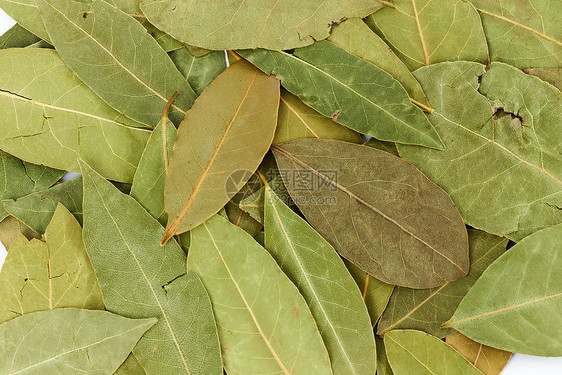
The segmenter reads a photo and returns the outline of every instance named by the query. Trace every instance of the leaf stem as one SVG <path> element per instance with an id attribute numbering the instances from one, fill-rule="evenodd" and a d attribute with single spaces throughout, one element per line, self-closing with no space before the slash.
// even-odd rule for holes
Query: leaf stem
<path id="1" fill-rule="evenodd" d="M 419 107 L 425 112 L 432 114 L 434 111 L 434 109 L 412 98 L 410 98 L 410 101 L 414 104 Z"/>

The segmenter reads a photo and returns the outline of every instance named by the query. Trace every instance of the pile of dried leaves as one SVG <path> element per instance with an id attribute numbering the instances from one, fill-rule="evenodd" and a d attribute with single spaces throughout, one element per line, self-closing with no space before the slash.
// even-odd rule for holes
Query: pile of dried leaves
<path id="1" fill-rule="evenodd" d="M 0 0 L 0 6 L 19 23 L 0 39 L 0 236 L 9 253 L 0 273 L 0 374 L 118 374 L 263 375 L 267 374 L 338 375 L 498 374 L 514 352 L 543 356 L 562 356 L 562 113 L 560 83 L 562 60 L 562 1 L 442 0 L 201 0 Z M 65 171 L 81 172 L 80 178 L 58 184 Z"/>

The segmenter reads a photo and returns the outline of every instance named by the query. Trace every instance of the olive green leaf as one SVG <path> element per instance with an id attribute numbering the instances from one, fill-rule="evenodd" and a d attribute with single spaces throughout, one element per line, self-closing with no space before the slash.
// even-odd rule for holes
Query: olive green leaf
<path id="1" fill-rule="evenodd" d="M 304 220 L 280 200 L 272 189 L 265 186 L 265 210 L 264 217 L 265 247 L 277 262 L 281 269 L 297 287 L 306 301 L 317 324 L 331 360 L 332 370 L 335 375 L 359 374 L 372 375 L 376 368 L 376 349 L 370 317 L 359 290 L 338 254 L 330 244 L 325 240 Z"/>
<path id="2" fill-rule="evenodd" d="M 56 185 L 48 189 L 33 193 L 15 200 L 4 200 L 2 203 L 6 211 L 22 222 L 31 229 L 39 233 L 44 233 L 58 204 L 61 203 L 75 216 L 79 223 L 82 223 L 82 178 L 78 178 Z"/>
<path id="3" fill-rule="evenodd" d="M 314 375 L 319 374 L 332 375 L 329 357 L 317 327 L 306 303 L 295 286 L 282 271 L 268 252 L 247 233 L 220 216 L 216 215 L 191 231 L 191 245 L 188 256 L 188 270 L 199 274 L 210 295 L 216 317 L 226 372 L 230 375 L 265 374 L 269 373 Z"/>
<path id="4" fill-rule="evenodd" d="M 77 158 L 83 158 L 105 177 L 118 181 L 131 182 L 139 159 L 150 134 L 150 130 L 138 128 L 139 124 L 129 120 L 108 106 L 78 79 L 68 68 L 56 52 L 49 49 L 26 48 L 0 50 L 0 110 L 3 115 L 0 119 L 0 148 L 26 161 L 43 164 L 55 168 L 73 171 L 78 169 Z"/>
<path id="5" fill-rule="evenodd" d="M 279 100 L 279 82 L 273 77 L 267 76 L 245 61 L 239 61 L 233 64 L 215 79 L 197 100 L 178 129 L 178 136 L 174 146 L 165 187 L 165 209 L 168 214 L 168 223 L 163 243 L 176 234 L 188 231 L 218 212 L 240 189 L 257 168 L 271 145 L 276 125 Z"/>
<path id="6" fill-rule="evenodd" d="M 345 264 L 360 290 L 371 319 L 372 327 L 376 324 L 383 312 L 386 308 L 395 286 L 383 282 L 371 276 L 351 262 L 344 260 Z"/>
<path id="7" fill-rule="evenodd" d="M 187 2 L 179 0 L 146 0 L 141 3 L 141 10 L 152 24 L 177 39 L 187 44 L 213 50 L 229 50 L 243 48 L 263 48 L 275 50 L 284 50 L 308 45 L 328 37 L 333 26 L 347 18 L 364 17 L 381 8 L 384 1 L 375 0 L 309 0 L 304 4 L 298 0 L 253 0 L 246 2 Z"/>
<path id="8" fill-rule="evenodd" d="M 7 153 L 0 150 L 0 201 L 8 199 L 15 199 L 40 190 L 47 188 L 57 182 L 65 172 L 40 165 L 37 165 L 25 162 Z M 3 207 L 2 203 L 0 202 L 0 221 L 7 217 L 8 213 Z"/>
<path id="9" fill-rule="evenodd" d="M 272 147 L 280 170 L 287 171 L 282 174 L 286 186 L 293 199 L 313 227 L 344 257 L 374 277 L 390 284 L 418 288 L 432 288 L 463 277 L 468 273 L 469 267 L 467 232 L 460 216 L 449 196 L 412 165 L 386 152 L 373 148 L 334 140 L 300 139 Z"/>
<path id="10" fill-rule="evenodd" d="M 76 74 L 87 85 L 101 98 L 111 106 L 128 117 L 152 127 L 159 121 L 165 104 L 175 91 L 179 91 L 180 95 L 171 109 L 170 118 L 174 121 L 179 121 L 191 106 L 196 96 L 191 88 L 159 45 L 134 18 L 102 0 L 93 0 L 87 3 L 74 0 L 36 0 L 52 42 L 64 61 Z"/>
<path id="11" fill-rule="evenodd" d="M 88 309 L 105 309 L 99 286 L 82 241 L 82 229 L 79 224 L 69 211 L 63 206 L 59 204 L 45 233 L 45 242 L 35 239 L 29 241 L 23 236 L 19 236 L 12 244 L 0 273 L 0 322 L 4 322 L 20 315 L 42 310 L 49 310 L 66 307 L 74 307 Z"/>
<path id="12" fill-rule="evenodd" d="M 490 347 L 476 342 L 457 332 L 446 337 L 446 343 L 450 345 L 467 359 L 485 375 L 499 375 L 511 357 L 512 353 Z"/>
<path id="13" fill-rule="evenodd" d="M 20 234 L 29 240 L 33 239 L 33 238 L 37 239 L 41 238 L 41 235 L 35 232 L 13 216 L 7 216 L 4 220 L 0 221 L 0 241 L 6 250 L 7 252 L 15 240 Z"/>
<path id="14" fill-rule="evenodd" d="M 383 339 L 379 336 L 375 336 L 377 355 L 377 375 L 393 375 L 392 369 L 390 365 L 386 354 L 386 350 Z"/>
<path id="15" fill-rule="evenodd" d="M 131 353 L 127 358 L 115 372 L 113 375 L 146 375 L 146 372 L 136 357 Z"/>
<path id="16" fill-rule="evenodd" d="M 438 135 L 425 117 L 422 111 L 412 104 L 406 91 L 391 75 L 372 64 L 327 41 L 320 41 L 311 46 L 298 49 L 292 53 L 261 50 L 244 50 L 238 51 L 242 57 L 247 59 L 267 74 L 275 74 L 281 81 L 284 88 L 296 95 L 306 104 L 325 116 L 330 117 L 337 122 L 361 133 L 370 135 L 379 139 L 419 145 L 441 149 L 442 145 Z"/>
<path id="17" fill-rule="evenodd" d="M 41 41 L 41 39 L 28 31 L 19 24 L 16 24 L 12 27 L 2 35 L 0 37 L 0 49 L 13 48 L 22 48 Z M 4 1 L 0 0 L 1 5 Z"/>
<path id="18" fill-rule="evenodd" d="M 492 63 L 488 71 L 481 64 L 466 62 L 450 62 L 422 68 L 415 73 L 436 112 L 428 116 L 442 137 L 447 149 L 435 152 L 426 148 L 397 145 L 401 157 L 417 166 L 421 171 L 450 194 L 467 224 L 490 233 L 511 238 L 517 241 L 538 229 L 562 223 L 562 155 L 559 151 L 562 140 L 562 109 L 560 92 L 552 86 L 503 63 Z"/>
<path id="19" fill-rule="evenodd" d="M 542 80 L 549 83 L 554 86 L 559 90 L 562 90 L 562 68 L 528 68 L 523 70 L 524 72 L 538 77 Z"/>
<path id="20" fill-rule="evenodd" d="M 440 338 L 452 333 L 452 329 L 446 329 L 440 328 L 453 314 L 461 301 L 471 287 L 490 264 L 505 252 L 508 240 L 503 238 L 472 229 L 469 229 L 470 272 L 466 277 L 443 285 L 437 288 L 420 290 L 398 287 L 394 290 L 389 303 L 378 324 L 377 334 L 382 335 L 393 329 L 414 329 L 424 331 Z"/>
<path id="21" fill-rule="evenodd" d="M 175 127 L 168 117 L 168 110 L 177 95 L 174 95 L 168 102 L 161 119 L 153 131 L 149 139 L 138 166 L 134 177 L 130 195 L 138 201 L 148 212 L 151 215 L 159 221 L 161 225 L 166 225 L 167 219 L 167 215 L 164 210 L 164 190 L 165 182 L 168 172 L 168 165 L 172 152 L 173 145 L 176 139 L 177 132 Z"/>
<path id="22" fill-rule="evenodd" d="M 398 151 L 394 142 L 390 142 L 382 141 L 372 138 L 363 144 L 366 146 L 372 147 L 389 153 L 395 156 L 399 156 Z"/>
<path id="23" fill-rule="evenodd" d="M 257 191 L 241 201 L 239 207 L 250 215 L 254 219 L 264 225 L 264 210 L 265 190 L 265 186 L 261 186 Z M 281 199 L 286 204 L 292 203 L 290 200 L 290 196 L 286 188 L 283 183 L 281 176 L 277 176 L 268 182 L 270 188 L 276 195 L 277 199 Z"/>
<path id="24" fill-rule="evenodd" d="M 385 8 L 373 14 L 366 19 L 367 24 L 383 39 L 402 60 L 410 70 L 440 62 L 462 60 L 486 63 L 488 59 L 488 52 L 486 40 L 479 15 L 471 4 L 462 0 L 394 0 L 395 8 Z"/>
<path id="25" fill-rule="evenodd" d="M 562 356 L 562 348 L 562 277 L 562 224 L 536 232 L 523 239 L 488 267 L 462 300 L 455 313 L 446 326 L 451 327 L 479 343 L 507 351 L 533 355 L 550 356 Z"/>
<path id="26" fill-rule="evenodd" d="M 231 200 L 226 204 L 225 209 L 226 218 L 233 224 L 242 229 L 248 233 L 252 236 L 256 235 L 263 230 L 263 224 L 256 220 L 244 210 L 240 208 L 238 204 L 237 204 Z"/>
<path id="27" fill-rule="evenodd" d="M 361 19 L 349 19 L 334 28 L 328 40 L 351 53 L 373 64 L 388 73 L 402 85 L 407 92 L 411 99 L 423 106 L 427 107 L 428 103 L 421 87 L 408 68 L 378 35 L 371 30 Z"/>
<path id="28" fill-rule="evenodd" d="M 111 375 L 125 359 L 141 336 L 156 323 L 157 319 L 130 319 L 104 311 L 83 310 L 74 308 L 66 308 L 27 314 L 0 325 L 0 337 L 6 338 L 0 341 L 0 351 L 4 359 L 0 362 L 0 373 L 7 375 L 26 374 L 74 374 L 79 373 Z"/>
<path id="29" fill-rule="evenodd" d="M 436 337 L 420 331 L 410 330 L 392 330 L 384 336 L 384 341 L 388 360 L 392 368 L 394 375 L 426 375 L 445 374 L 466 375 L 482 375 L 482 373 L 460 354 L 451 347 Z"/>
<path id="30" fill-rule="evenodd" d="M 170 57 L 180 72 L 186 79 L 197 95 L 200 95 L 205 88 L 223 71 L 226 69 L 226 61 L 224 51 L 213 51 L 199 57 L 192 54 L 188 48 L 184 47 L 169 53 Z"/>
<path id="31" fill-rule="evenodd" d="M 279 116 L 276 130 L 273 142 L 275 144 L 286 142 L 296 139 L 305 138 L 315 138 L 336 139 L 356 143 L 362 143 L 362 139 L 360 134 L 348 128 L 342 126 L 333 121 L 329 118 L 322 115 L 306 105 L 297 97 L 282 89 L 279 108 Z"/>
<path id="32" fill-rule="evenodd" d="M 557 68 L 562 64 L 562 30 L 560 26 L 560 15 L 562 11 L 562 3 L 558 1 L 543 0 L 515 1 L 468 0 L 473 4 L 481 15 L 482 21 L 488 44 L 492 61 L 501 61 L 520 68 Z"/>
<path id="33" fill-rule="evenodd" d="M 184 253 L 174 240 L 162 247 L 157 243 L 164 233 L 164 228 L 133 198 L 122 193 L 87 165 L 82 163 L 84 190 L 84 242 L 102 291 L 107 309 L 121 315 L 137 318 L 153 316 L 158 318 L 159 322 L 143 336 L 133 350 L 135 356 L 148 373 L 165 374 L 222 374 L 222 365 L 216 327 L 209 298 L 202 283 L 195 273 L 186 274 L 186 259 Z"/>

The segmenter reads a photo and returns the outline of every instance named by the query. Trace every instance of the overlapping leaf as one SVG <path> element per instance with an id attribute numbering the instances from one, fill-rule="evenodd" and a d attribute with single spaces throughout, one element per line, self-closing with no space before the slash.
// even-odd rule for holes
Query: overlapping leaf
<path id="1" fill-rule="evenodd" d="M 276 125 L 279 100 L 279 82 L 273 77 L 267 76 L 245 61 L 240 61 L 233 64 L 213 81 L 213 82 L 197 100 L 180 126 L 174 148 L 165 185 L 165 209 L 168 214 L 168 223 L 163 243 L 176 234 L 185 232 L 200 224 L 219 211 L 240 189 L 256 169 L 271 145 Z"/>
<path id="2" fill-rule="evenodd" d="M 68 374 L 85 373 L 111 375 L 125 359 L 142 335 L 155 324 L 156 319 L 130 319 L 107 312 L 66 308 L 27 314 L 0 325 L 0 337 L 6 338 L 0 341 L 0 351 L 6 360 L 0 361 L 0 373 L 7 375 L 39 373 L 44 374 Z"/>
<path id="3" fill-rule="evenodd" d="M 328 41 L 321 41 L 311 46 L 295 50 L 294 54 L 263 50 L 249 50 L 237 51 L 243 56 L 267 74 L 274 74 L 281 80 L 283 87 L 300 98 L 303 102 L 325 116 L 330 117 L 337 122 L 357 131 L 380 139 L 437 148 L 443 147 L 439 136 L 431 126 L 421 111 L 411 103 L 406 91 L 391 75 L 372 64 L 357 57 Z"/>
<path id="4" fill-rule="evenodd" d="M 82 167 L 84 183 L 84 239 L 87 251 L 97 275 L 107 310 L 133 318 L 156 317 L 160 320 L 151 330 L 147 332 L 135 347 L 133 353 L 148 373 L 185 374 L 222 374 L 222 366 L 215 323 L 209 298 L 199 278 L 193 273 L 186 274 L 186 257 L 175 241 L 171 241 L 163 247 L 159 246 L 158 241 L 164 233 L 164 228 L 133 198 L 123 194 L 84 163 Z"/>
<path id="5" fill-rule="evenodd" d="M 285 185 L 296 203 L 311 224 L 343 256 L 368 273 L 387 283 L 417 288 L 428 288 L 438 286 L 465 276 L 469 267 L 467 233 L 461 218 L 449 196 L 413 166 L 388 153 L 369 147 L 333 140 L 301 139 L 273 147 L 279 168 L 288 172 L 283 175 Z"/>
<path id="6" fill-rule="evenodd" d="M 392 49 L 402 60 L 410 70 L 440 62 L 461 60 L 486 63 L 488 59 L 488 50 L 484 33 L 478 13 L 471 4 L 462 0 L 397 0 L 392 2 L 397 7 L 382 9 L 367 18 L 366 22 Z"/>
<path id="7" fill-rule="evenodd" d="M 551 84 L 557 88 L 558 90 L 562 90 L 562 68 L 530 68 L 526 69 L 523 69 L 524 72 L 538 77 L 542 80 Z"/>
<path id="8" fill-rule="evenodd" d="M 19 24 L 16 24 L 10 28 L 10 29 L 0 36 L 0 49 L 13 48 L 21 48 L 26 47 L 32 44 L 39 42 L 41 39 L 28 31 Z"/>
<path id="9" fill-rule="evenodd" d="M 127 182 L 131 181 L 142 152 L 150 134 L 150 130 L 137 128 L 142 125 L 127 119 L 108 106 L 88 88 L 69 70 L 56 52 L 48 49 L 27 48 L 0 50 L 0 109 L 3 115 L 0 121 L 0 148 L 26 161 L 64 170 L 78 171 L 77 159 L 81 158 L 89 163 L 106 178 Z"/>
<path id="10" fill-rule="evenodd" d="M 183 47 L 169 53 L 170 57 L 180 72 L 186 79 L 197 95 L 200 95 L 202 92 L 220 73 L 226 69 L 226 63 L 224 51 L 213 51 L 199 57 L 195 56 L 187 47 Z"/>
<path id="11" fill-rule="evenodd" d="M 130 118 L 152 127 L 159 121 L 166 102 L 176 91 L 180 92 L 180 96 L 172 107 L 170 113 L 172 120 L 179 121 L 191 106 L 196 96 L 191 88 L 159 45 L 134 18 L 102 0 L 93 0 L 87 3 L 73 0 L 37 0 L 42 17 L 53 44 L 65 62 L 76 74 L 87 85 L 100 97 L 118 111 Z"/>
<path id="12" fill-rule="evenodd" d="M 379 322 L 377 333 L 382 335 L 393 329 L 414 329 L 424 331 L 438 337 L 442 338 L 454 331 L 450 329 L 444 329 L 440 327 L 452 316 L 462 299 L 484 271 L 492 262 L 504 253 L 507 243 L 506 239 L 475 230 L 469 229 L 470 272 L 467 276 L 459 280 L 432 289 L 418 290 L 400 287 L 395 288 L 389 303 Z"/>
<path id="13" fill-rule="evenodd" d="M 562 355 L 562 287 L 562 224 L 536 232 L 525 238 L 489 266 L 463 299 L 447 326 L 452 327 L 466 336 L 480 343 L 503 350 L 531 355 L 554 356 Z"/>
<path id="14" fill-rule="evenodd" d="M 29 240 L 33 239 L 33 238 L 37 239 L 41 238 L 41 235 L 35 232 L 13 216 L 9 216 L 0 222 L 0 242 L 4 247 L 7 252 L 11 246 L 11 245 L 20 234 Z"/>
<path id="15" fill-rule="evenodd" d="M 317 324 L 329 354 L 334 375 L 361 374 L 372 375 L 376 368 L 376 348 L 370 318 L 359 290 L 338 254 L 330 244 L 325 240 L 305 221 L 280 200 L 272 189 L 266 186 L 265 191 L 265 208 L 264 219 L 265 247 L 277 262 L 281 269 L 297 287 L 305 299 Z"/>
<path id="16" fill-rule="evenodd" d="M 305 301 L 295 286 L 283 273 L 272 257 L 244 231 L 216 214 L 201 225 L 191 231 L 191 245 L 188 257 L 188 270 L 199 274 L 209 293 L 217 321 L 225 367 L 229 375 L 265 374 L 269 373 L 315 375 L 332 375 L 329 357 L 315 322 Z"/>
<path id="17" fill-rule="evenodd" d="M 454 348 L 466 358 L 485 375 L 499 375 L 511 357 L 512 353 L 490 347 L 476 342 L 457 332 L 446 337 L 446 343 L 450 345 Z"/>
<path id="18" fill-rule="evenodd" d="M 562 223 L 562 156 L 559 151 L 562 140 L 562 109 L 560 92 L 554 87 L 505 64 L 493 62 L 486 72 L 483 65 L 466 62 L 455 62 L 438 64 L 418 70 L 415 75 L 421 83 L 435 112 L 428 116 L 446 144 L 446 150 L 434 152 L 430 149 L 397 144 L 400 156 L 416 165 L 426 175 L 450 194 L 467 224 L 494 234 L 518 240 L 539 229 Z"/>
<path id="19" fill-rule="evenodd" d="M 383 339 L 378 336 L 375 336 L 377 353 L 377 375 L 393 375 L 392 369 L 390 365 L 386 354 L 386 350 Z"/>

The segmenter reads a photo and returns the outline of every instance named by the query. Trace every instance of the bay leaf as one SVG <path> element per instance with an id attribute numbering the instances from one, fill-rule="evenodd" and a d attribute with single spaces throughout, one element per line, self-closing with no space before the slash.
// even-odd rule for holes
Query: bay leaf
<path id="1" fill-rule="evenodd" d="M 7 212 L 38 233 L 44 233 L 58 204 L 61 203 L 73 214 L 80 224 L 82 223 L 82 178 L 78 178 L 59 184 L 55 185 L 51 188 L 30 194 L 15 200 L 3 200 L 2 203 Z"/>
<path id="2" fill-rule="evenodd" d="M 236 194 L 257 168 L 271 145 L 276 125 L 279 100 L 279 82 L 273 77 L 267 76 L 245 61 L 240 61 L 233 64 L 216 78 L 197 100 L 180 125 L 170 161 L 169 170 L 165 185 L 165 209 L 168 214 L 168 223 L 162 244 L 176 234 L 185 232 L 195 227 L 216 213 Z"/>
<path id="3" fill-rule="evenodd" d="M 4 115 L 0 118 L 0 148 L 28 162 L 39 163 L 55 168 L 72 171 L 78 171 L 77 158 L 83 158 L 105 177 L 118 181 L 131 182 L 139 159 L 150 134 L 150 130 L 140 128 L 141 124 L 128 120 L 103 102 L 72 73 L 55 51 L 47 49 L 26 48 L 0 50 L 0 109 Z"/>
<path id="4" fill-rule="evenodd" d="M 160 320 L 143 336 L 132 352 L 148 373 L 163 374 L 223 374 L 216 327 L 209 298 L 201 281 L 193 272 L 186 274 L 186 257 L 176 241 L 171 241 L 163 247 L 159 246 L 158 241 L 164 233 L 164 228 L 132 197 L 121 193 L 86 164 L 82 164 L 84 187 L 84 242 L 99 282 L 108 311 L 133 318 L 156 317 Z"/>
<path id="5" fill-rule="evenodd" d="M 415 288 L 432 288 L 463 277 L 468 273 L 469 266 L 467 233 L 461 217 L 448 195 L 413 166 L 390 154 L 374 148 L 334 140 L 303 139 L 273 146 L 273 151 L 286 186 L 293 199 L 313 227 L 345 258 L 376 278 L 387 283 Z"/>
<path id="6" fill-rule="evenodd" d="M 388 360 L 395 375 L 428 375 L 441 374 L 470 375 L 482 375 L 482 373 L 460 354 L 451 347 L 436 337 L 420 331 L 410 330 L 393 330 L 385 335 L 384 340 Z"/>
<path id="7" fill-rule="evenodd" d="M 246 212 L 259 223 L 264 224 L 264 212 L 265 190 L 266 190 L 264 185 L 260 189 L 240 202 L 239 207 Z M 277 176 L 267 183 L 276 195 L 277 199 L 281 199 L 281 201 L 288 205 L 294 206 L 287 190 L 283 183 L 281 176 Z"/>
<path id="8" fill-rule="evenodd" d="M 198 47 L 184 43 L 184 45 L 190 52 L 192 54 L 197 57 L 201 57 L 211 52 L 211 50 L 203 48 Z"/>
<path id="9" fill-rule="evenodd" d="M 387 306 L 390 298 L 395 286 L 383 282 L 371 276 L 351 262 L 344 260 L 345 264 L 360 290 L 371 319 L 371 324 L 374 327 L 383 313 Z"/>
<path id="10" fill-rule="evenodd" d="M 384 344 L 384 340 L 380 337 L 375 335 L 376 346 L 377 354 L 377 375 L 393 375 L 392 369 L 388 361 L 386 353 L 386 349 Z"/>
<path id="11" fill-rule="evenodd" d="M 299 98 L 282 89 L 277 126 L 273 142 L 275 144 L 286 142 L 296 139 L 305 138 L 315 138 L 336 139 L 356 143 L 362 143 L 362 139 L 360 134 L 333 121 L 329 118 L 322 115 L 306 105 Z"/>
<path id="12" fill-rule="evenodd" d="M 244 210 L 239 207 L 239 205 L 232 201 L 229 201 L 225 207 L 225 211 L 226 217 L 231 223 L 249 233 L 252 237 L 256 235 L 263 230 L 263 224 L 256 220 L 248 213 Z"/>
<path id="13" fill-rule="evenodd" d="M 134 177 L 130 195 L 138 201 L 146 210 L 150 215 L 159 221 L 161 225 L 165 226 L 168 218 L 164 208 L 164 188 L 166 179 L 168 172 L 168 164 L 172 153 L 173 145 L 176 139 L 177 131 L 174 125 L 168 117 L 168 110 L 176 96 L 173 96 L 169 101 L 165 109 L 161 119 L 151 134 L 141 158 Z"/>
<path id="14" fill-rule="evenodd" d="M 45 233 L 45 242 L 37 239 L 28 240 L 22 235 L 18 236 L 12 244 L 0 273 L 0 322 L 4 322 L 24 314 L 42 310 L 49 310 L 67 307 L 74 307 L 88 309 L 104 309 L 104 304 L 99 286 L 82 241 L 82 229 L 77 221 L 65 207 L 59 204 Z"/>
<path id="15" fill-rule="evenodd" d="M 19 24 L 16 24 L 10 28 L 10 29 L 0 36 L 0 49 L 13 48 L 22 48 L 41 41 L 41 39 L 32 33 L 28 31 Z M 0 0 L 0 4 L 5 1 Z"/>
<path id="16" fill-rule="evenodd" d="M 392 2 L 396 7 L 382 9 L 369 16 L 366 20 L 367 24 L 382 38 L 411 71 L 424 66 L 446 61 L 474 61 L 484 63 L 488 62 L 488 51 L 486 39 L 479 15 L 471 3 L 461 0 L 396 0 Z"/>
<path id="17" fill-rule="evenodd" d="M 450 345 L 454 348 L 466 358 L 485 375 L 499 375 L 511 357 L 512 353 L 490 347 L 476 342 L 457 332 L 446 337 L 446 343 Z"/>
<path id="18" fill-rule="evenodd" d="M 396 147 L 396 144 L 392 142 L 381 141 L 374 138 L 372 138 L 363 144 L 366 146 L 372 147 L 389 153 L 395 156 L 399 156 L 398 151 Z"/>
<path id="19" fill-rule="evenodd" d="M 146 375 L 146 372 L 140 363 L 132 353 L 127 357 L 127 358 L 115 372 L 114 375 Z"/>
<path id="20" fill-rule="evenodd" d="M 562 31 L 560 27 L 560 15 L 562 11 L 562 3 L 558 1 L 541 0 L 523 1 L 509 1 L 469 0 L 476 8 L 481 15 L 482 22 L 487 39 L 492 61 L 501 61 L 519 68 L 558 68 L 562 63 Z"/>
<path id="21" fill-rule="evenodd" d="M 229 375 L 265 374 L 269 373 L 310 375 L 319 374 L 332 374 L 329 357 L 315 322 L 305 301 L 295 286 L 282 271 L 268 252 L 247 233 L 220 216 L 216 215 L 191 231 L 191 245 L 188 257 L 188 270 L 199 275 L 208 290 L 217 322 L 225 368 Z"/>
<path id="22" fill-rule="evenodd" d="M 410 97 L 423 106 L 428 107 L 427 99 L 421 87 L 408 68 L 384 41 L 375 33 L 360 19 L 349 19 L 334 28 L 328 40 L 351 53 L 369 62 L 388 73 L 402 85 Z"/>
<path id="23" fill-rule="evenodd" d="M 376 349 L 370 317 L 359 290 L 338 254 L 330 244 L 325 240 L 305 221 L 280 200 L 272 189 L 266 185 L 264 218 L 265 248 L 277 262 L 280 268 L 297 287 L 306 301 L 317 324 L 329 354 L 332 370 L 335 375 L 359 374 L 372 375 L 376 368 Z"/>
<path id="24" fill-rule="evenodd" d="M 141 3 L 141 10 L 152 24 L 186 44 L 213 50 L 229 50 L 243 48 L 264 48 L 274 50 L 284 50 L 308 45 L 328 37 L 332 27 L 343 19 L 357 17 L 362 18 L 381 8 L 385 2 L 368 0 L 309 0 L 304 4 L 297 0 L 282 0 L 252 1 L 242 4 L 234 2 L 213 2 L 189 3 L 178 0 L 146 0 Z"/>
<path id="25" fill-rule="evenodd" d="M 213 51 L 199 57 L 191 53 L 187 47 L 183 47 L 169 53 L 170 57 L 180 72 L 186 79 L 197 95 L 200 95 L 205 88 L 223 71 L 226 69 L 226 61 L 224 51 Z"/>
<path id="26" fill-rule="evenodd" d="M 426 332 L 435 336 L 442 338 L 454 332 L 451 328 L 447 329 L 440 328 L 454 313 L 459 304 L 471 287 L 490 264 L 505 252 L 508 240 L 473 229 L 468 229 L 469 241 L 470 270 L 468 276 L 432 289 L 418 290 L 400 287 L 395 288 L 388 305 L 379 322 L 377 333 L 383 335 L 393 329 L 414 329 Z"/>
<path id="27" fill-rule="evenodd" d="M 41 235 L 35 232 L 13 216 L 7 216 L 4 220 L 0 221 L 0 242 L 4 247 L 7 252 L 14 241 L 21 233 L 26 239 L 30 240 L 34 238 L 37 239 L 41 238 Z"/>
<path id="28" fill-rule="evenodd" d="M 446 146 L 446 150 L 435 152 L 425 148 L 397 145 L 401 157 L 417 166 L 421 171 L 450 194 L 467 224 L 478 229 L 517 241 L 538 229 L 562 223 L 562 183 L 562 156 L 559 151 L 562 140 L 562 109 L 560 92 L 552 86 L 503 63 L 492 63 L 487 71 L 481 64 L 465 62 L 454 62 L 438 64 L 420 69 L 414 73 L 421 84 L 436 112 L 427 116 L 441 135 Z"/>
<path id="29" fill-rule="evenodd" d="M 148 126 L 154 126 L 159 120 L 166 102 L 178 90 L 180 95 L 171 109 L 170 118 L 178 123 L 191 106 L 196 96 L 191 88 L 159 45 L 134 18 L 102 0 L 93 0 L 87 3 L 70 0 L 36 0 L 42 17 L 53 44 L 66 64 L 74 71 L 77 76 L 108 104 L 128 117 Z"/>
<path id="30" fill-rule="evenodd" d="M 330 117 L 335 121 L 360 133 L 367 134 L 382 140 L 401 142 L 436 148 L 441 148 L 442 144 L 438 135 L 420 110 L 411 103 L 406 91 L 391 75 L 372 64 L 357 57 L 328 41 L 322 41 L 309 46 L 295 50 L 293 54 L 280 51 L 256 50 L 241 50 L 237 52 L 267 74 L 275 74 L 281 81 L 284 88 L 296 95 L 306 104 L 325 116 Z"/>
<path id="31" fill-rule="evenodd" d="M 446 326 L 451 327 L 473 340 L 488 346 L 512 352 L 543 356 L 562 356 L 562 350 L 562 282 L 562 224 L 536 232 L 523 239 L 488 267 L 462 300 L 455 313 Z"/>
<path id="32" fill-rule="evenodd" d="M 74 308 L 66 308 L 27 314 L 0 325 L 0 337 L 6 338 L 0 341 L 0 350 L 5 360 L 0 361 L 0 373 L 8 375 L 25 373 L 62 374 L 91 373 L 111 375 L 125 359 L 140 337 L 156 323 L 156 319 L 130 319 L 104 311 L 83 310 Z"/>
<path id="33" fill-rule="evenodd" d="M 0 201 L 7 199 L 15 199 L 24 196 L 33 192 L 47 188 L 57 182 L 63 175 L 64 171 L 49 168 L 42 165 L 37 165 L 25 162 L 1 150 L 0 151 Z M 7 217 L 8 213 L 0 202 L 0 221 Z"/>
<path id="34" fill-rule="evenodd" d="M 530 68 L 526 69 L 523 69 L 524 72 L 538 77 L 542 80 L 549 83 L 554 86 L 559 90 L 562 90 L 562 68 Z"/>

